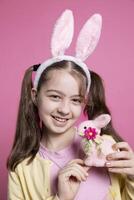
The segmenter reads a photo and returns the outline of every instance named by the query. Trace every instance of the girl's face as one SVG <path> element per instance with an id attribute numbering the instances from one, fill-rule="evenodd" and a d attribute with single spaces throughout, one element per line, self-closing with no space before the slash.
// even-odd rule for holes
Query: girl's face
<path id="1" fill-rule="evenodd" d="M 75 122 L 76 122 L 80 115 L 82 110 L 82 97 L 80 96 L 79 87 L 79 82 L 74 77 L 64 70 L 54 70 L 50 72 L 49 73 L 49 77 L 51 77 L 41 88 L 37 96 L 37 105 L 40 118 L 45 126 L 46 127 L 46 131 L 53 134 L 54 133 L 64 133 L 72 129 Z"/>

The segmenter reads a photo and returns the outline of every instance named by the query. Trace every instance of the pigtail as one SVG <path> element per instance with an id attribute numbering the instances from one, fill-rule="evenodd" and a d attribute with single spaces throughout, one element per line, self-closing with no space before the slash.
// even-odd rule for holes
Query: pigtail
<path id="1" fill-rule="evenodd" d="M 88 96 L 88 100 L 86 105 L 84 109 L 84 113 L 89 117 L 87 118 L 91 120 L 102 114 L 107 114 L 111 115 L 110 111 L 106 104 L 105 92 L 102 80 L 100 76 L 96 73 L 92 71 L 90 71 L 91 75 L 91 83 L 90 90 Z M 123 140 L 118 134 L 115 130 L 112 123 L 112 119 L 111 121 L 106 127 L 102 128 L 101 134 L 104 135 L 102 134 L 112 135 L 113 138 L 117 141 L 123 141 Z"/>
<path id="2" fill-rule="evenodd" d="M 21 96 L 19 105 L 18 116 L 17 118 L 16 131 L 13 146 L 7 162 L 7 166 L 10 170 L 14 171 L 16 166 L 23 160 L 28 157 L 30 158 L 29 162 L 33 159 L 38 151 L 41 136 L 40 125 L 39 127 L 40 122 L 38 114 L 37 108 L 33 103 L 31 97 L 31 90 L 33 86 L 32 83 L 32 72 L 36 70 L 37 69 L 39 65 L 34 65 L 26 70 L 23 80 L 22 85 L 21 92 Z"/>

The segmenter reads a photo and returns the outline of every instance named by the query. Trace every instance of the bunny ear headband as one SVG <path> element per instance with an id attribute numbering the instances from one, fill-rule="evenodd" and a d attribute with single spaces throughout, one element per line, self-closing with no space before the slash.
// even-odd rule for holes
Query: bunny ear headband
<path id="1" fill-rule="evenodd" d="M 53 64 L 64 60 L 73 62 L 83 69 L 86 75 L 88 81 L 87 92 L 89 92 L 89 90 L 91 82 L 90 73 L 87 66 L 84 62 L 87 58 L 94 50 L 99 40 L 101 31 L 102 22 L 102 18 L 99 14 L 95 14 L 89 19 L 87 21 L 84 25 L 79 34 L 76 45 L 76 52 L 75 56 L 64 55 L 65 50 L 69 47 L 72 41 L 72 39 L 74 31 L 74 20 L 73 15 L 71 10 L 65 10 L 57 21 L 55 25 L 54 30 L 51 41 L 51 48 L 52 58 L 49 59 L 42 63 L 37 70 L 34 81 L 34 88 L 37 89 L 38 83 L 41 75 L 44 70 L 48 67 Z"/>

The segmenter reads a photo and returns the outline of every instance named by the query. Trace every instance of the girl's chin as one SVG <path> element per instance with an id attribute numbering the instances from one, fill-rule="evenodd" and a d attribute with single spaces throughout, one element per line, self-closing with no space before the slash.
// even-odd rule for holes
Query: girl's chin
<path id="1" fill-rule="evenodd" d="M 64 126 L 54 126 L 56 125 L 52 126 L 51 127 L 51 132 L 59 134 L 65 133 L 66 132 L 70 130 L 68 129 L 72 129 L 73 125 L 70 125 L 68 124 Z"/>
<path id="2" fill-rule="evenodd" d="M 61 133 L 66 131 L 70 128 L 72 128 L 68 125 L 60 126 L 55 126 L 55 125 L 51 127 L 53 131 L 54 132 Z"/>

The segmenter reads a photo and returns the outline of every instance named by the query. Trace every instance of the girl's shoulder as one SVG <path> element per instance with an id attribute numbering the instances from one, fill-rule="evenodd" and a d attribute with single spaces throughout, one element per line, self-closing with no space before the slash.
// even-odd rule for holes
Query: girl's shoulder
<path id="1" fill-rule="evenodd" d="M 29 170 L 33 170 L 37 168 L 41 168 L 46 166 L 46 167 L 50 165 L 51 165 L 51 161 L 46 159 L 43 159 L 39 154 L 38 152 L 32 161 L 30 161 L 30 159 L 31 157 L 26 158 L 18 164 L 15 170 L 15 172 L 18 172 L 27 170 L 31 171 Z"/>

